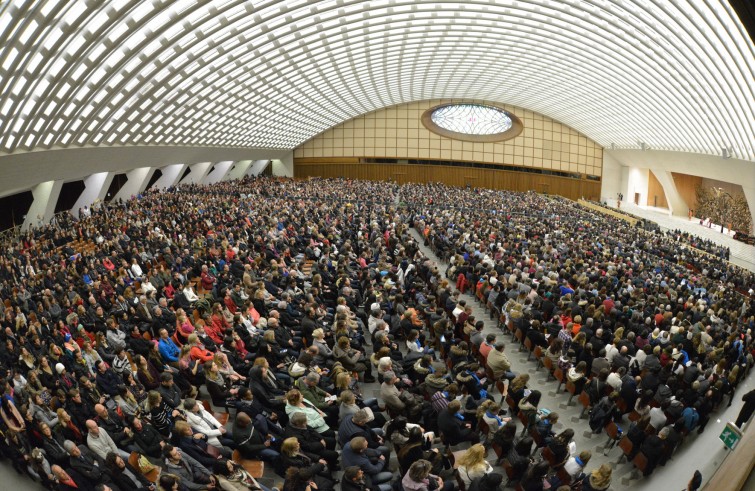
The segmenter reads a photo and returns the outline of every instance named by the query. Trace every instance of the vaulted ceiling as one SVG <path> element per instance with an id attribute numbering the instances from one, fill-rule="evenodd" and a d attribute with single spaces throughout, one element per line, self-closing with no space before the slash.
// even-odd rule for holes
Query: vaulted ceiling
<path id="1" fill-rule="evenodd" d="M 573 127 L 606 147 L 655 149 L 721 155 L 723 147 L 735 158 L 755 161 L 755 48 L 727 0 L 467 0 L 458 2 L 405 0 L 253 1 L 213 0 L 13 0 L 0 3 L 0 153 L 60 148 L 161 145 L 291 149 L 324 130 L 365 112 L 416 100 L 459 97 L 490 100 L 529 108 Z"/>

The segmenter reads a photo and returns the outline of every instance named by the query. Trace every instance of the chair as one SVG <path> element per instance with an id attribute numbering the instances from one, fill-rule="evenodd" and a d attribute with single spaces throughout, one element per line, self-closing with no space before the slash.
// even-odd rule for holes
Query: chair
<path id="1" fill-rule="evenodd" d="M 623 451 L 622 455 L 618 459 L 617 463 L 620 463 L 623 457 L 628 456 L 632 452 L 633 448 L 633 444 L 626 435 L 619 442 L 619 447 Z"/>
<path id="2" fill-rule="evenodd" d="M 560 466 L 557 470 L 556 473 L 561 483 L 561 485 L 570 485 L 571 483 L 572 478 L 570 474 L 566 471 L 564 466 Z"/>
<path id="3" fill-rule="evenodd" d="M 505 400 L 511 412 L 513 415 L 517 407 L 517 405 L 513 398 L 513 397 L 507 394 Z"/>
<path id="4" fill-rule="evenodd" d="M 542 347 L 538 345 L 534 347 L 534 355 L 537 361 L 536 370 L 537 372 L 543 365 L 542 361 L 544 353 L 544 352 Z"/>
<path id="5" fill-rule="evenodd" d="M 250 475 L 256 479 L 261 478 L 264 472 L 264 462 L 255 460 L 248 460 L 243 458 L 238 450 L 234 450 L 232 456 L 232 460 L 237 464 L 241 465 Z"/>
<path id="6" fill-rule="evenodd" d="M 150 471 L 146 473 L 142 472 L 139 463 L 140 455 L 136 452 L 131 452 L 128 459 L 128 463 L 135 469 L 141 472 L 144 477 L 149 481 L 153 483 L 156 483 L 159 477 L 161 470 L 160 468 L 156 466 Z"/>
<path id="7" fill-rule="evenodd" d="M 633 410 L 631 410 L 633 411 L 629 414 L 628 419 L 633 422 L 634 422 L 640 419 L 640 415 L 637 411 Z"/>
<path id="8" fill-rule="evenodd" d="M 495 380 L 494 372 L 493 371 L 490 367 L 485 364 L 484 366 L 485 372 L 485 374 L 488 380 L 493 381 Z"/>
<path id="9" fill-rule="evenodd" d="M 622 415 L 627 413 L 628 411 L 628 406 L 626 402 L 623 398 L 619 397 L 616 401 L 616 405 Z"/>
<path id="10" fill-rule="evenodd" d="M 546 356 L 543 357 L 543 363 L 544 367 L 548 370 L 549 374 L 548 379 L 552 375 L 553 369 L 553 362 L 551 358 L 546 355 Z"/>
<path id="11" fill-rule="evenodd" d="M 543 437 L 538 430 L 536 426 L 531 426 L 529 429 L 529 433 L 535 443 L 537 448 L 541 448 L 545 447 L 545 442 Z"/>
<path id="12" fill-rule="evenodd" d="M 517 480 L 516 477 L 515 471 L 513 467 L 508 460 L 504 458 L 502 462 L 503 467 L 507 477 L 507 481 L 505 487 L 509 487 L 512 482 Z"/>
<path id="13" fill-rule="evenodd" d="M 505 456 L 503 453 L 503 450 L 499 444 L 493 442 L 491 446 L 493 450 L 497 457 L 496 465 L 501 465 L 501 463 Z"/>
<path id="14" fill-rule="evenodd" d="M 551 468 L 556 468 L 562 462 L 558 462 L 555 455 L 550 448 L 546 446 L 543 449 L 542 454 L 543 458 L 547 461 Z"/>
<path id="15" fill-rule="evenodd" d="M 529 361 L 532 355 L 533 349 L 533 343 L 530 338 L 526 337 L 525 336 L 524 342 L 524 346 L 527 350 L 529 352 L 528 354 L 527 361 Z"/>
<path id="16" fill-rule="evenodd" d="M 604 428 L 608 437 L 608 442 L 607 440 L 603 453 L 606 457 L 610 451 L 616 444 L 619 438 L 619 429 L 617 425 L 613 421 L 609 421 Z"/>
<path id="17" fill-rule="evenodd" d="M 229 417 L 229 413 L 225 412 L 226 413 L 220 413 L 214 412 L 209 401 L 203 399 L 201 402 L 205 410 L 210 413 L 217 419 L 220 424 L 224 426 L 227 424 Z"/>
<path id="18" fill-rule="evenodd" d="M 497 386 L 496 387 L 502 395 L 506 394 L 506 388 L 504 382 L 501 380 L 496 380 L 495 385 Z"/>
<path id="19" fill-rule="evenodd" d="M 485 419 L 480 419 L 478 424 L 478 428 L 480 432 L 484 435 L 486 435 L 490 432 L 490 428 L 488 424 L 483 420 Z"/>
<path id="20" fill-rule="evenodd" d="M 580 419 L 584 417 L 585 412 L 590 408 L 590 399 L 589 395 L 586 391 L 582 391 L 578 397 L 578 401 L 583 405 L 583 409 L 581 413 L 580 414 Z"/>
<path id="21" fill-rule="evenodd" d="M 553 373 L 555 379 L 558 380 L 559 384 L 558 384 L 556 392 L 558 393 L 565 380 L 565 376 L 563 370 L 557 367 L 556 367 Z"/>
<path id="22" fill-rule="evenodd" d="M 514 336 L 516 339 L 520 344 L 519 351 L 523 351 L 523 345 L 524 333 L 520 327 L 516 331 Z"/>
<path id="23" fill-rule="evenodd" d="M 648 463 L 647 457 L 640 451 L 635 457 L 632 462 L 635 468 L 644 474 L 646 470 Z"/>
<path id="24" fill-rule="evenodd" d="M 570 406 L 574 397 L 576 394 L 576 385 L 568 379 L 566 381 L 566 390 L 571 394 L 567 402 L 567 406 Z"/>

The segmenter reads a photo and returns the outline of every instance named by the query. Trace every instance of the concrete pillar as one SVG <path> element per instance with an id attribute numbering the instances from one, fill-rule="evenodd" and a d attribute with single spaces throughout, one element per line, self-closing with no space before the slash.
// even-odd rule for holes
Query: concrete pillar
<path id="1" fill-rule="evenodd" d="M 223 179 L 223 181 L 227 181 L 236 180 L 242 178 L 247 172 L 253 162 L 252 160 L 243 160 L 235 163 L 228 172 Z"/>
<path id="2" fill-rule="evenodd" d="M 212 162 L 203 162 L 190 165 L 191 172 L 179 184 L 195 184 L 202 183 L 205 177 L 209 171 L 212 165 Z"/>
<path id="3" fill-rule="evenodd" d="M 293 150 L 285 156 L 280 159 L 276 159 L 272 160 L 273 169 L 272 173 L 276 176 L 293 177 L 294 175 L 293 154 Z"/>
<path id="4" fill-rule="evenodd" d="M 114 201 L 121 199 L 125 201 L 143 192 L 155 168 L 147 167 L 133 169 L 126 173 L 127 178 L 126 182 L 111 200 Z"/>
<path id="5" fill-rule="evenodd" d="M 115 174 L 108 172 L 102 172 L 93 174 L 84 179 L 85 189 L 79 197 L 71 209 L 71 213 L 75 216 L 79 216 L 79 210 L 85 206 L 90 207 L 93 203 L 100 202 L 105 199 L 107 191 L 112 182 L 113 178 Z"/>
<path id="6" fill-rule="evenodd" d="M 662 186 L 671 215 L 682 216 L 687 216 L 689 209 L 687 204 L 678 191 L 671 172 L 658 170 L 654 170 L 652 171 Z"/>
<path id="7" fill-rule="evenodd" d="M 234 161 L 222 161 L 215 164 L 214 169 L 208 174 L 206 176 L 202 182 L 202 184 L 211 184 L 219 182 L 226 176 L 232 167 Z"/>
<path id="8" fill-rule="evenodd" d="M 742 186 L 743 192 L 747 201 L 750 213 L 752 226 L 748 234 L 751 235 L 755 233 L 755 187 Z"/>
<path id="9" fill-rule="evenodd" d="M 176 185 L 183 174 L 186 164 L 173 164 L 160 168 L 162 174 L 158 180 L 152 185 L 151 189 L 159 190 L 162 189 L 166 189 Z"/>
<path id="10" fill-rule="evenodd" d="M 22 229 L 26 230 L 32 227 L 37 227 L 47 223 L 52 219 L 62 186 L 65 181 L 60 180 L 56 181 L 49 181 L 38 184 L 32 190 L 34 200 L 25 217 Z"/>
<path id="11" fill-rule="evenodd" d="M 248 170 L 246 174 L 250 176 L 255 176 L 260 175 L 270 164 L 271 166 L 271 161 L 266 159 L 267 160 L 258 160 L 254 161 L 250 168 Z"/>

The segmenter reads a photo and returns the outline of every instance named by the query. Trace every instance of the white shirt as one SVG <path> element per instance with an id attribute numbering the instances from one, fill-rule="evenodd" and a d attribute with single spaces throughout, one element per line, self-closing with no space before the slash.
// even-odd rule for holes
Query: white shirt
<path id="1" fill-rule="evenodd" d="M 213 415 L 200 406 L 197 413 L 186 411 L 186 417 L 187 421 L 195 432 L 205 434 L 208 438 L 207 443 L 216 447 L 220 448 L 223 444 L 216 438 L 222 434 L 219 428 L 223 426 L 216 420 Z"/>

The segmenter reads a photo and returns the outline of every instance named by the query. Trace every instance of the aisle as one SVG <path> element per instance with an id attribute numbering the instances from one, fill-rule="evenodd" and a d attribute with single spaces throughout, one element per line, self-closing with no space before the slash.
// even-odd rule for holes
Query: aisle
<path id="1" fill-rule="evenodd" d="M 496 334 L 498 341 L 504 341 L 506 346 L 504 351 L 511 363 L 513 373 L 530 373 L 530 388 L 540 390 L 542 394 L 540 407 L 558 412 L 560 418 L 553 430 L 558 433 L 567 428 L 572 428 L 575 432 L 574 440 L 578 451 L 589 450 L 593 453 L 586 470 L 591 471 L 606 462 L 614 469 L 610 490 L 639 490 L 656 491 L 660 489 L 675 490 L 684 488 L 695 469 L 699 469 L 705 482 L 720 464 L 727 452 L 717 438 L 727 420 L 734 421 L 742 404 L 741 395 L 751 390 L 752 374 L 740 384 L 733 406 L 725 411 L 720 410 L 710 421 L 702 435 L 693 434 L 677 452 L 672 460 L 663 467 L 658 467 L 647 480 L 633 470 L 633 466 L 622 459 L 622 464 L 616 464 L 622 451 L 616 446 L 610 451 L 607 457 L 602 454 L 608 438 L 604 433 L 596 435 L 591 432 L 586 419 L 579 419 L 582 408 L 575 397 L 571 404 L 566 406 L 570 395 L 562 385 L 561 393 L 556 393 L 558 382 L 548 376 L 544 367 L 537 371 L 534 355 L 528 362 L 526 351 L 519 351 L 519 346 L 513 343 L 511 335 L 502 332 L 497 326 L 497 320 L 491 320 L 488 313 L 470 293 L 461 296 L 471 307 L 476 320 L 484 320 L 485 328 L 483 332 Z M 416 230 L 410 229 L 423 253 L 439 265 L 439 270 L 444 272 L 446 267 L 429 248 L 424 246 L 421 236 Z M 495 464 L 496 456 L 491 451 L 488 458 L 491 464 Z M 625 416 L 622 428 L 626 433 L 629 422 Z M 492 394 L 498 402 L 502 397 L 496 389 Z M 496 467 L 496 472 L 505 473 L 501 467 Z"/>

